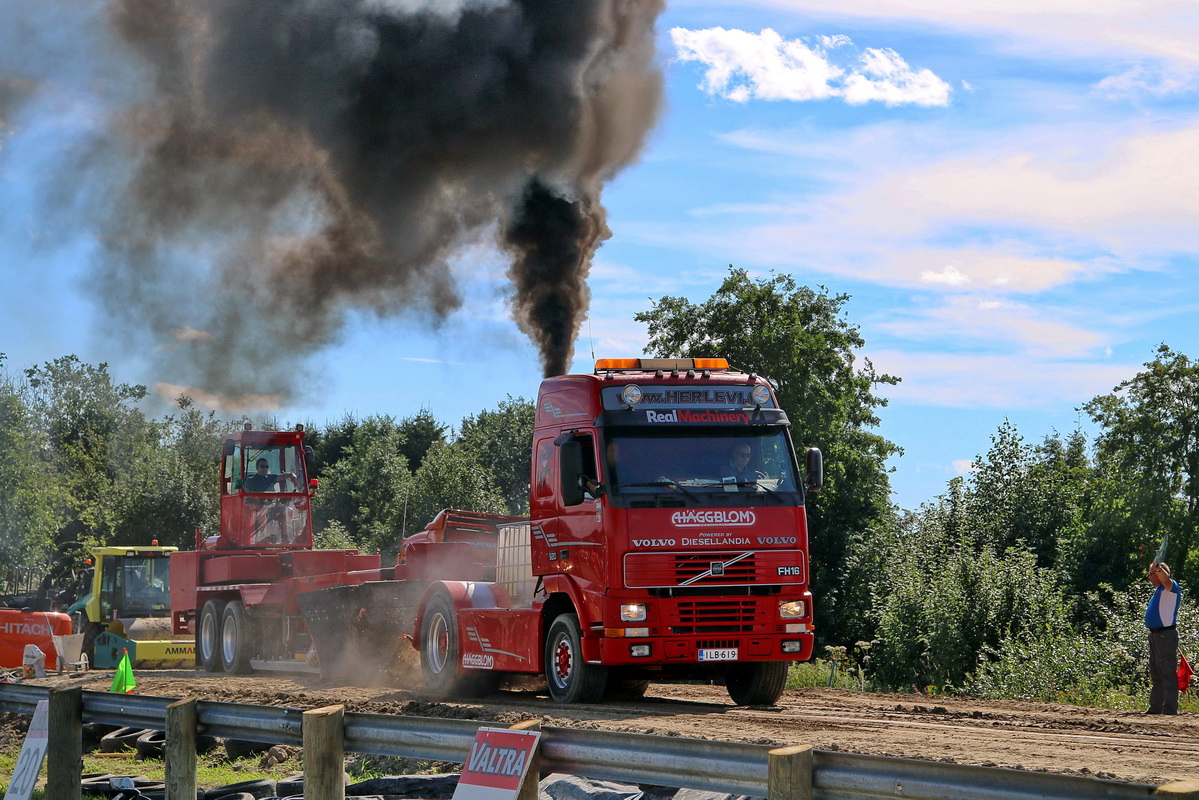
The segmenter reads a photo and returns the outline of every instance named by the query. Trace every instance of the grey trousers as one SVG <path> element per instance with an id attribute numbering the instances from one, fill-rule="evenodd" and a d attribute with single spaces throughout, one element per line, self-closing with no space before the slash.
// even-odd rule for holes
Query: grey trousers
<path id="1" fill-rule="evenodd" d="M 1178 652 L 1178 635 L 1175 627 L 1167 630 L 1149 631 L 1149 668 L 1151 687 L 1149 713 L 1176 714 L 1178 709 L 1178 686 L 1177 682 Z"/>

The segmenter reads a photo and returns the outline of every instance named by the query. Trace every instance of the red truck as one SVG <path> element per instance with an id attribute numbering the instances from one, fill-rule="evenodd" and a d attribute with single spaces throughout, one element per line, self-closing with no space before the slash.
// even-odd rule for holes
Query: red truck
<path id="1" fill-rule="evenodd" d="M 593 374 L 548 378 L 539 391 L 533 442 L 529 519 L 446 510 L 424 531 L 406 539 L 393 567 L 351 551 L 296 551 L 311 541 L 301 442 L 290 434 L 247 432 L 227 442 L 221 529 L 235 532 L 224 546 L 218 536 L 202 552 L 172 555 L 173 612 L 180 631 L 199 619 L 197 654 L 206 667 L 231 670 L 283 662 L 316 649 L 323 673 L 341 678 L 371 680 L 376 669 L 394 672 L 409 641 L 419 652 L 424 681 L 433 692 L 446 696 L 487 692 L 506 674 L 545 674 L 551 696 L 558 702 L 593 702 L 610 692 L 639 693 L 651 680 L 722 679 L 736 704 L 772 704 L 782 691 L 789 662 L 809 659 L 814 640 L 804 497 L 821 486 L 822 457 L 816 448 L 806 450 L 806 475 L 800 472 L 786 419 L 767 380 L 729 368 L 724 359 L 600 359 Z M 250 458 L 275 447 L 281 454 L 268 462 L 268 475 L 292 474 L 296 491 L 262 499 L 236 485 Z M 185 558 L 204 579 L 182 579 Z M 236 550 L 257 540 L 260 550 Z"/>

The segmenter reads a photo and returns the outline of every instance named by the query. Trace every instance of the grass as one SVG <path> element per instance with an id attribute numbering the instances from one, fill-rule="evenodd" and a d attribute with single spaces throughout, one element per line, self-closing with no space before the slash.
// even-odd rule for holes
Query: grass
<path id="1" fill-rule="evenodd" d="M 227 759 L 222 749 L 218 748 L 197 758 L 197 785 L 206 788 L 265 778 L 282 779 L 302 770 L 302 762 L 298 759 L 292 759 L 265 769 L 259 768 L 261 754 L 234 760 Z M 154 780 L 165 780 L 165 767 L 162 758 L 139 759 L 130 751 L 117 757 L 100 757 L 93 753 L 84 755 L 82 772 L 142 776 Z M 4 781 L 0 783 L 0 795 L 7 791 L 7 779 L 14 774 L 18 752 L 0 754 L 0 776 L 4 776 Z M 42 772 L 32 798 L 38 800 L 43 798 L 47 767 L 43 763 Z"/>

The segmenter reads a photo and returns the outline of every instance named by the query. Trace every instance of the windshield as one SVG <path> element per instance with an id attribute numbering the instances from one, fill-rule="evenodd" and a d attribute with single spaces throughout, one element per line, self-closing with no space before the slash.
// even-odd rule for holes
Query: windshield
<path id="1" fill-rule="evenodd" d="M 119 616 L 128 617 L 166 616 L 170 613 L 169 559 L 164 556 L 139 556 L 109 557 L 104 560 L 101 603 L 102 615 L 108 618 L 115 610 Z"/>
<path id="2" fill-rule="evenodd" d="M 297 445 L 256 446 L 247 445 L 245 451 L 245 473 L 243 477 L 242 488 L 248 493 L 293 493 L 305 491 L 307 486 L 304 471 L 304 460 L 301 448 Z"/>
<path id="3" fill-rule="evenodd" d="M 781 499 L 781 495 L 791 493 L 786 502 L 799 503 L 796 467 L 789 441 L 782 427 L 764 427 L 749 429 L 712 428 L 708 429 L 610 429 L 605 448 L 606 484 L 610 493 L 624 495 L 632 499 L 642 495 L 654 496 L 667 492 L 709 503 L 721 496 L 744 503 L 753 494 Z"/>

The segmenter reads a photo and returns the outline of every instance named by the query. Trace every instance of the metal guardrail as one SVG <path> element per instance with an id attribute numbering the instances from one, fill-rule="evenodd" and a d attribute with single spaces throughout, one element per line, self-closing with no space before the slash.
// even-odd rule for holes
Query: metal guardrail
<path id="1" fill-rule="evenodd" d="M 767 796 L 769 746 L 571 728 L 542 727 L 541 770 L 597 779 L 763 797 Z M 816 800 L 878 800 L 902 798 L 909 800 L 1092 800 L 1128 800 L 1151 797 L 1155 786 L 1027 771 L 815 750 L 813 754 L 813 795 Z M 462 763 L 478 730 L 485 722 L 349 712 L 344 715 L 345 751 Z M 274 743 L 301 744 L 301 709 L 202 701 L 196 703 L 199 734 Z M 83 722 L 165 729 L 166 707 L 177 699 L 83 691 Z M 0 684 L 0 712 L 32 714 L 37 702 L 49 696 L 48 688 Z"/>

